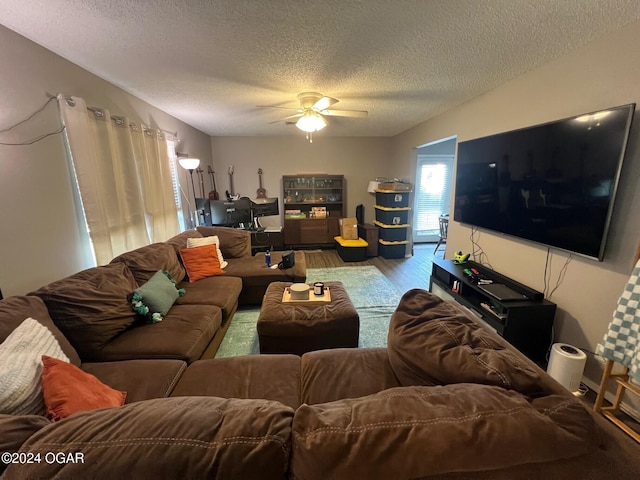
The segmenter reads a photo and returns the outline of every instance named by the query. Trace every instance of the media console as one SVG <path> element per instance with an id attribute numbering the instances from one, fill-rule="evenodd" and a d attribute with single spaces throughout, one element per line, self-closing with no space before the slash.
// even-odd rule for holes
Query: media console
<path id="1" fill-rule="evenodd" d="M 477 263 L 470 261 L 457 265 L 451 260 L 434 259 L 430 281 L 430 291 L 446 300 L 453 300 L 466 307 L 486 325 L 499 334 L 523 353 L 542 367 L 546 367 L 548 350 L 552 342 L 553 324 L 557 305 L 544 299 L 543 294 Z M 483 284 L 478 283 L 477 278 L 482 278 L 491 283 Z M 496 289 L 497 285 L 503 285 L 502 292 Z M 493 294 L 486 290 L 497 290 Z M 495 286 L 487 288 L 487 284 Z"/>

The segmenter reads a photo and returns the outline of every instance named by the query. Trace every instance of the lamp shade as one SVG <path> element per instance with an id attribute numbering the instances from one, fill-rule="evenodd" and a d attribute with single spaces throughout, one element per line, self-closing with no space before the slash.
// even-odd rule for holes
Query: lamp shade
<path id="1" fill-rule="evenodd" d="M 196 158 L 179 158 L 178 161 L 181 167 L 187 170 L 194 170 L 198 167 L 200 163 L 200 159 Z"/>
<path id="2" fill-rule="evenodd" d="M 325 127 L 327 123 L 326 119 L 321 115 L 311 110 L 307 110 L 300 118 L 296 123 L 297 128 L 305 132 L 310 133 L 318 131 Z"/>

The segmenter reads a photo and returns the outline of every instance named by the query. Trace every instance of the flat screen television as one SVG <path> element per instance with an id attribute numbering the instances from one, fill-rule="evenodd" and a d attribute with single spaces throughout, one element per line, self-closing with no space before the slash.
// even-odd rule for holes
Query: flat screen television
<path id="1" fill-rule="evenodd" d="M 629 104 L 534 126 L 458 143 L 457 153 L 454 210 L 455 221 L 534 242 L 600 260 L 603 256 L 617 187 L 636 104 Z"/>

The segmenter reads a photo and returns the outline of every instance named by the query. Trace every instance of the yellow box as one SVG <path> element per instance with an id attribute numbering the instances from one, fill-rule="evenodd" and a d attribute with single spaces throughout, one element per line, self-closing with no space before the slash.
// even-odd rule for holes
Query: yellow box
<path id="1" fill-rule="evenodd" d="M 341 219 L 340 220 L 340 227 L 341 237 L 345 240 L 358 240 L 357 219 L 353 217 L 346 217 Z"/>

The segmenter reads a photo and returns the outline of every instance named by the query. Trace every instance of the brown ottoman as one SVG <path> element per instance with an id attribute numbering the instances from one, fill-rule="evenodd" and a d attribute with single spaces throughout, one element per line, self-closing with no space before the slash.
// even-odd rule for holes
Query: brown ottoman
<path id="1" fill-rule="evenodd" d="M 331 299 L 330 303 L 283 303 L 282 299 L 285 287 L 291 286 L 291 282 L 272 282 L 266 290 L 257 324 L 260 348 L 260 353 L 289 353 L 300 355 L 310 351 L 332 348 L 357 347 L 359 336 L 359 316 L 341 282 L 324 282 L 330 290 Z"/>

